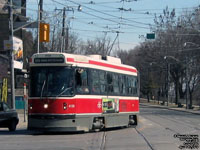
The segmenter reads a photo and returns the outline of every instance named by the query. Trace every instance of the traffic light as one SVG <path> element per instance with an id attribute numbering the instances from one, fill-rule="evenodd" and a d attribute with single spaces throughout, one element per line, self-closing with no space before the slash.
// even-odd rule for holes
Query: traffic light
<path id="1" fill-rule="evenodd" d="M 40 42 L 49 42 L 49 34 L 50 28 L 49 24 L 44 23 L 40 23 L 40 35 L 39 33 L 40 38 Z"/>

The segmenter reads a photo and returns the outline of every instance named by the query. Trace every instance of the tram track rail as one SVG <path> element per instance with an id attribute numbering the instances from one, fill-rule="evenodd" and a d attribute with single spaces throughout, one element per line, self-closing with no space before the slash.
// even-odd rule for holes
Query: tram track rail
<path id="1" fill-rule="evenodd" d="M 100 150 L 106 150 L 106 144 L 107 132 L 105 131 L 103 131 L 102 142 L 101 143 Z"/>
<path id="2" fill-rule="evenodd" d="M 87 133 L 89 134 L 93 134 L 90 139 L 88 143 L 89 144 L 87 150 L 106 150 L 106 142 L 107 132 L 105 131 L 95 131 L 91 133 Z"/>
<path id="3" fill-rule="evenodd" d="M 141 137 L 142 137 L 142 138 L 150 149 L 151 150 L 155 150 L 150 142 L 145 135 L 141 132 L 135 127 L 134 128 L 137 134 Z M 107 132 L 105 131 L 103 131 L 102 140 L 101 141 L 100 150 L 106 150 L 107 136 Z"/>
<path id="4" fill-rule="evenodd" d="M 147 138 L 148 137 L 144 137 L 146 136 L 135 127 L 135 131 L 143 138 L 145 142 L 148 146 L 150 149 L 151 150 L 155 150 L 150 142 Z"/>

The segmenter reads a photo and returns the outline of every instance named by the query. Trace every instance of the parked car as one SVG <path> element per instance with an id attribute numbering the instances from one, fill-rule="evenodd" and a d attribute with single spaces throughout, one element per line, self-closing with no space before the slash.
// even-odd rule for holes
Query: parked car
<path id="1" fill-rule="evenodd" d="M 15 131 L 16 129 L 16 127 L 19 121 L 18 115 L 16 111 L 17 110 L 10 109 L 6 103 L 2 102 L 0 102 L 0 127 L 2 128 L 6 128 L 6 126 L 9 130 L 10 131 Z"/>

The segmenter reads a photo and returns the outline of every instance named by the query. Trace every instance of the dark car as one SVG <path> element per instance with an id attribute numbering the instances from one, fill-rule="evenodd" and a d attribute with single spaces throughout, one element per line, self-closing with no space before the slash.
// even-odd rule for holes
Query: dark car
<path id="1" fill-rule="evenodd" d="M 10 109 L 6 103 L 0 102 L 0 127 L 2 128 L 6 128 L 6 126 L 9 130 L 10 131 L 15 131 L 16 129 L 16 127 L 19 121 L 18 115 L 16 111 L 12 109 Z"/>

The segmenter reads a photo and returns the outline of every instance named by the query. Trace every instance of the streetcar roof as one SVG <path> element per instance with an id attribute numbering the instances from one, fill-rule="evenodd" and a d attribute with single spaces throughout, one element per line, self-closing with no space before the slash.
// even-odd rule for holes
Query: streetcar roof
<path id="1" fill-rule="evenodd" d="M 33 55 L 30 62 L 30 67 L 39 66 L 64 66 L 69 65 L 73 66 L 82 67 L 93 68 L 103 70 L 116 72 L 127 73 L 134 73 L 136 76 L 137 72 L 137 69 L 134 67 L 127 65 L 122 64 L 120 58 L 117 58 L 109 56 L 103 57 L 100 55 L 82 55 L 65 53 L 55 52 L 45 52 L 43 53 L 38 53 Z M 43 59 L 45 60 L 40 60 Z"/>

